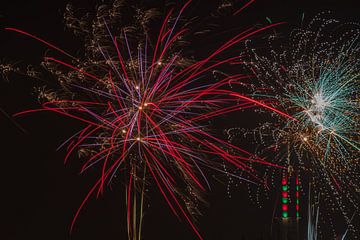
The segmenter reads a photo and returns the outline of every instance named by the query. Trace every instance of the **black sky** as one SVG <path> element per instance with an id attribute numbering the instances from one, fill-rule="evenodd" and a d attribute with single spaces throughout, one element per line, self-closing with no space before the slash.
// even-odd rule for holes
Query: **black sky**
<path id="1" fill-rule="evenodd" d="M 126 227 L 123 195 L 116 185 L 103 196 L 96 200 L 92 199 L 81 214 L 74 233 L 70 236 L 68 232 L 73 215 L 81 201 L 89 189 L 93 180 L 90 176 L 79 176 L 75 155 L 68 165 L 63 164 L 64 151 L 56 151 L 57 146 L 73 132 L 66 127 L 73 124 L 67 119 L 56 116 L 50 113 L 41 113 L 17 119 L 8 116 L 22 110 L 37 107 L 36 97 L 33 93 L 34 82 L 26 78 L 14 76 L 9 80 L 0 80 L 0 147 L 2 215 L 0 239 L 11 240 L 29 239 L 46 240 L 70 239 L 75 240 L 126 239 Z M 14 63 L 21 65 L 31 64 L 36 65 L 41 61 L 46 48 L 37 42 L 12 32 L 4 32 L 3 27 L 18 27 L 39 36 L 71 52 L 76 52 L 77 39 L 64 29 L 62 14 L 67 1 L 50 0 L 2 0 L 0 7 L 0 61 Z M 265 203 L 265 209 L 260 209 L 248 199 L 246 187 L 233 187 L 229 199 L 224 185 L 214 183 L 214 190 L 208 194 L 209 207 L 203 209 L 204 216 L 200 218 L 198 226 L 205 239 L 214 240 L 241 239 L 268 239 L 274 202 Z M 275 22 L 285 20 L 288 24 L 280 30 L 286 32 L 300 22 L 302 12 L 309 18 L 324 10 L 330 10 L 338 17 L 347 21 L 359 21 L 360 8 L 357 0 L 315 0 L 309 1 L 281 0 L 258 0 L 242 14 L 241 20 L 238 24 L 244 28 L 253 24 L 266 22 L 266 16 Z M 153 194 L 144 221 L 144 239 L 155 240 L 179 240 L 196 239 L 195 235 L 185 221 L 180 223 L 171 213 L 165 202 L 160 195 Z M 94 6 L 95 0 L 74 1 L 76 6 Z M 207 0 L 195 1 L 198 8 Z M 152 4 L 156 1 L 146 0 L 144 4 Z"/>

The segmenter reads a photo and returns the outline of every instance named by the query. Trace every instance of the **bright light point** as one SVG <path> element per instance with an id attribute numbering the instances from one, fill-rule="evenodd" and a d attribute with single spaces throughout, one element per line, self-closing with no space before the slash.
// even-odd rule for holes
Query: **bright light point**
<path id="1" fill-rule="evenodd" d="M 323 126 L 322 124 L 324 116 L 325 109 L 330 105 L 326 100 L 321 92 L 317 93 L 316 93 L 311 100 L 311 105 L 309 109 L 305 111 L 309 116 L 311 120 L 311 121 L 322 128 Z"/>
<path id="2" fill-rule="evenodd" d="M 144 103 L 145 108 L 147 105 L 148 107 L 148 103 Z"/>
<path id="3" fill-rule="evenodd" d="M 126 133 L 126 130 L 124 129 L 122 129 L 122 133 Z"/>
<path id="4" fill-rule="evenodd" d="M 162 63 L 163 62 L 159 61 L 158 60 L 157 65 L 162 65 Z"/>
<path id="5" fill-rule="evenodd" d="M 136 140 L 139 141 L 142 139 L 139 137 L 137 137 Z"/>
<path id="6" fill-rule="evenodd" d="M 138 109 L 141 110 L 144 108 L 141 106 L 139 106 Z"/>
<path id="7" fill-rule="evenodd" d="M 327 102 L 323 97 L 322 93 L 319 93 L 315 94 L 313 99 L 312 102 L 313 103 L 314 103 L 319 110 L 323 110 L 327 105 L 328 107 L 328 103 Z"/>
<path id="8" fill-rule="evenodd" d="M 303 138 L 304 141 L 308 141 L 308 138 L 306 137 Z"/>
<path id="9" fill-rule="evenodd" d="M 138 84 L 137 86 L 136 84 L 135 89 L 138 90 L 139 88 Z"/>

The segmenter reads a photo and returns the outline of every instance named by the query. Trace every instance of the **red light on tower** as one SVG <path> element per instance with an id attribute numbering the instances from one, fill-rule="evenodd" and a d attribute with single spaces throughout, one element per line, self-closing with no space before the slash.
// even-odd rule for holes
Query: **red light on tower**
<path id="1" fill-rule="evenodd" d="M 283 204 L 282 206 L 282 210 L 285 212 L 289 211 L 288 210 L 288 205 L 287 204 Z"/>
<path id="2" fill-rule="evenodd" d="M 282 192 L 282 197 L 284 198 L 288 198 L 288 192 Z"/>

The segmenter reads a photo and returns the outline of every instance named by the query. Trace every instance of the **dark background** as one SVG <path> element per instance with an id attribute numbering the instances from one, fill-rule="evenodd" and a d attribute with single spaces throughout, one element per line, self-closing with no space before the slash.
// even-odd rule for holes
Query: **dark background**
<path id="1" fill-rule="evenodd" d="M 34 82 L 24 77 L 15 76 L 9 80 L 0 80 L 0 119 L 1 209 L 1 224 L 0 239 L 12 240 L 23 239 L 71 239 L 75 240 L 82 239 L 127 239 L 123 192 L 115 187 L 100 198 L 90 200 L 78 219 L 74 233 L 69 235 L 68 230 L 73 216 L 78 206 L 90 187 L 93 180 L 89 175 L 79 176 L 75 154 L 67 166 L 63 165 L 64 150 L 56 151 L 57 146 L 76 129 L 70 120 L 48 113 L 41 113 L 15 119 L 8 117 L 14 113 L 37 106 L 37 100 L 33 92 Z M 64 29 L 62 14 L 67 1 L 34 0 L 30 1 L 10 0 L 2 0 L 0 7 L 0 61 L 26 65 L 31 64 L 36 65 L 41 61 L 46 48 L 40 43 L 12 32 L 4 32 L 3 27 L 17 27 L 44 38 L 69 52 L 76 52 L 77 39 Z M 263 210 L 249 200 L 247 189 L 243 186 L 233 186 L 231 190 L 231 199 L 226 192 L 226 186 L 214 182 L 213 191 L 206 196 L 210 206 L 204 209 L 204 216 L 200 218 L 198 226 L 205 239 L 269 239 L 274 202 L 264 202 Z M 306 1 L 284 0 L 258 0 L 243 13 L 238 25 L 245 28 L 254 24 L 266 22 L 265 18 L 269 17 L 273 22 L 284 21 L 289 23 L 280 29 L 285 33 L 298 24 L 304 11 L 306 16 L 311 17 L 324 10 L 331 10 L 335 15 L 347 21 L 357 20 L 360 8 L 357 4 L 358 0 L 318 0 Z M 171 213 L 160 195 L 153 194 L 144 219 L 144 239 L 155 239 L 159 240 L 172 239 L 177 240 L 196 239 L 195 235 L 185 222 L 180 223 Z M 93 6 L 96 1 L 74 1 L 79 6 Z M 239 125 L 252 119 L 243 119 L 231 119 Z M 197 8 L 208 2 L 194 0 Z M 155 1 L 146 0 L 147 4 Z"/>

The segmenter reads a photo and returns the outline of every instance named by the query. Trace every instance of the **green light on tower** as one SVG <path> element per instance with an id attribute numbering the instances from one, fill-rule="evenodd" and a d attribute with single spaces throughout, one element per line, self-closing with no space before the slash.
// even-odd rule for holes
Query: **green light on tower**
<path id="1" fill-rule="evenodd" d="M 287 218 L 288 216 L 288 212 L 284 211 L 282 214 L 283 218 Z"/>

